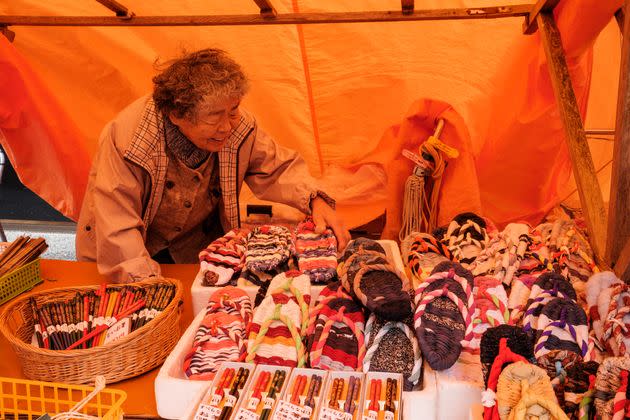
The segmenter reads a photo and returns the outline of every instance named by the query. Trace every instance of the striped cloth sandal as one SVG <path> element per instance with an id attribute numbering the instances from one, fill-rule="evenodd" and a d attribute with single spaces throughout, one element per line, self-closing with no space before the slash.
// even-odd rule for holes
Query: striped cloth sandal
<path id="1" fill-rule="evenodd" d="M 531 288 L 537 277 L 530 275 L 516 276 L 512 281 L 511 290 L 508 299 L 508 308 L 510 311 L 510 324 L 515 325 L 522 325 L 522 320 L 525 310 L 527 302 L 531 293 Z"/>
<path id="2" fill-rule="evenodd" d="M 310 312 L 308 332 L 308 346 L 310 361 L 310 367 L 320 369 L 341 371 L 345 370 L 354 371 L 362 368 L 365 351 L 364 335 L 365 319 L 362 306 L 356 302 L 343 288 L 339 282 L 334 282 L 323 288 L 319 295 L 316 305 Z"/>
<path id="3" fill-rule="evenodd" d="M 191 349 L 185 357 L 183 368 L 187 378 L 195 380 L 211 380 L 223 361 L 238 361 L 244 357 L 246 350 L 246 330 L 252 316 L 251 302 L 246 292 L 231 286 L 227 286 L 218 290 L 211 295 L 206 308 L 206 314 L 195 335 Z"/>
<path id="4" fill-rule="evenodd" d="M 583 357 L 588 353 L 588 330 L 586 314 L 582 308 L 576 304 L 573 300 L 565 298 L 556 298 L 546 304 L 538 320 L 538 326 L 540 333 L 534 348 L 534 354 L 537 359 L 552 350 L 566 350 L 571 351 Z"/>
<path id="5" fill-rule="evenodd" d="M 513 353 L 518 354 L 528 361 L 534 359 L 533 350 L 533 344 L 530 337 L 518 327 L 511 325 L 498 325 L 500 326 L 488 328 L 481 337 L 480 348 L 480 359 L 484 378 L 484 382 L 487 387 L 490 371 L 501 350 L 500 342 L 503 339 L 507 340 L 505 346 Z"/>
<path id="6" fill-rule="evenodd" d="M 436 265 L 444 261 L 452 261 L 454 258 L 447 246 L 436 239 L 433 235 L 426 233 L 412 232 L 401 242 L 401 252 L 405 263 L 409 273 L 409 277 L 412 281 L 412 286 L 414 289 L 428 277 Z"/>
<path id="7" fill-rule="evenodd" d="M 422 368 L 422 356 L 415 336 L 411 327 L 411 317 L 401 322 L 386 321 L 378 318 L 375 314 L 371 314 L 367 322 L 365 332 L 365 341 L 367 350 L 363 362 L 363 371 L 389 372 L 402 374 L 404 378 L 404 390 L 409 391 L 420 381 Z"/>
<path id="8" fill-rule="evenodd" d="M 622 284 L 621 280 L 612 272 L 607 271 L 595 274 L 594 274 L 588 279 L 586 286 L 586 291 L 587 313 L 588 314 L 591 328 L 591 334 L 599 339 L 603 336 L 603 323 L 607 313 L 602 317 L 600 317 L 598 302 L 600 294 L 605 290 L 616 284 Z"/>
<path id="9" fill-rule="evenodd" d="M 199 253 L 200 269 L 203 277 L 202 284 L 205 286 L 219 286 L 226 285 L 232 278 L 235 274 L 240 272 L 243 266 L 246 246 L 246 240 L 250 231 L 247 229 L 236 228 L 231 230 L 222 237 L 215 240 Z"/>
<path id="10" fill-rule="evenodd" d="M 499 420 L 499 408 L 497 402 L 497 387 L 500 375 L 504 368 L 510 364 L 517 362 L 522 362 L 527 363 L 527 360 L 521 355 L 513 352 L 508 345 L 508 338 L 502 337 L 499 341 L 498 352 L 493 361 L 487 377 L 486 388 L 481 394 L 481 402 L 484 409 L 483 420 Z"/>
<path id="11" fill-rule="evenodd" d="M 349 293 L 359 301 L 371 312 L 386 320 L 397 321 L 404 319 L 412 314 L 412 309 L 408 281 L 405 275 L 398 270 L 389 260 L 386 255 L 382 252 L 365 248 L 363 244 L 359 244 L 358 249 L 349 255 L 347 248 L 343 259 L 338 266 L 338 275 L 342 285 Z"/>
<path id="12" fill-rule="evenodd" d="M 472 317 L 475 310 L 474 297 L 472 291 L 472 274 L 457 263 L 444 262 L 436 266 L 433 274 L 417 288 L 415 296 L 416 310 L 414 316 L 414 324 L 416 335 L 424 357 L 433 370 L 444 370 L 450 368 L 457 360 L 463 350 L 470 350 L 471 342 L 473 338 L 473 326 Z"/>
<path id="13" fill-rule="evenodd" d="M 291 232 L 284 226 L 264 225 L 254 228 L 247 238 L 247 248 L 245 254 L 245 265 L 247 269 L 259 271 L 271 271 L 287 261 L 294 254 L 294 246 Z"/>
<path id="14" fill-rule="evenodd" d="M 447 246 L 458 262 L 460 262 L 466 269 L 471 264 L 488 244 L 489 238 L 486 229 L 486 221 L 477 215 L 469 212 L 470 213 L 462 213 L 454 217 L 448 226 L 442 240 Z"/>
<path id="15" fill-rule="evenodd" d="M 508 323 L 510 316 L 507 305 L 507 295 L 501 281 L 493 277 L 487 276 L 481 276 L 474 279 L 475 286 L 473 292 L 475 307 L 473 315 L 473 338 L 470 345 L 473 354 L 479 354 L 481 337 L 488 328 L 494 327 Z"/>
<path id="16" fill-rule="evenodd" d="M 630 371 L 630 357 L 625 356 L 621 357 L 611 357 L 607 358 L 600 364 L 595 382 L 595 390 L 593 395 L 595 408 L 598 418 L 607 419 L 612 419 L 614 412 L 614 402 L 615 396 L 621 385 L 621 371 Z"/>
<path id="17" fill-rule="evenodd" d="M 619 356 L 630 355 L 630 286 L 626 284 L 616 284 L 610 288 L 610 303 L 608 307 L 608 313 L 604 319 L 603 328 L 602 341 L 610 353 L 615 356 Z"/>
<path id="18" fill-rule="evenodd" d="M 595 362 L 583 362 L 577 363 L 565 369 L 566 373 L 564 387 L 564 398 L 563 409 L 570 418 L 578 419 L 579 411 L 582 403 L 585 398 L 590 398 L 591 393 L 587 395 L 588 391 L 593 389 L 597 371 L 599 364 Z"/>
<path id="19" fill-rule="evenodd" d="M 504 369 L 500 375 L 497 386 L 497 402 L 499 415 L 503 419 L 517 420 L 536 419 L 545 419 L 570 420 L 557 402 L 551 383 L 545 371 L 534 365 L 523 362 L 515 362 Z"/>
<path id="20" fill-rule="evenodd" d="M 303 367 L 306 362 L 306 352 L 302 341 L 308 327 L 308 315 L 310 300 L 310 280 L 308 276 L 297 271 L 293 271 L 280 274 L 271 281 L 267 295 L 255 312 L 249 330 L 249 336 L 246 361 L 261 364 L 278 365 L 294 367 Z"/>
<path id="21" fill-rule="evenodd" d="M 337 241 L 332 229 L 326 229 L 321 233 L 315 233 L 315 224 L 310 216 L 297 225 L 295 232 L 295 249 L 298 260 L 299 270 L 303 272 L 309 276 L 313 284 L 332 282 L 336 276 L 337 260 Z"/>

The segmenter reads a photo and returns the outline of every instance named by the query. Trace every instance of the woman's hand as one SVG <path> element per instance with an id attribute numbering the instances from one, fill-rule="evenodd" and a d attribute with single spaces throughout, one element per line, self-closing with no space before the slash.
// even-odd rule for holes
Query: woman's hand
<path id="1" fill-rule="evenodd" d="M 338 244 L 338 252 L 342 252 L 345 248 L 351 238 L 350 234 L 343 221 L 337 214 L 335 210 L 327 204 L 325 200 L 320 197 L 314 197 L 311 202 L 312 217 L 315 224 L 315 233 L 321 233 L 328 227 L 330 227 L 336 236 Z"/>

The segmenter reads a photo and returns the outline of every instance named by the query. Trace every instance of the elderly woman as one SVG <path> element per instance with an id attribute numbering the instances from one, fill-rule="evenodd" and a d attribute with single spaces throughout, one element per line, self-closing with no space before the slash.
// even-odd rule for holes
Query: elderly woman
<path id="1" fill-rule="evenodd" d="M 155 77 L 153 94 L 139 99 L 130 105 L 105 127 L 101 134 L 99 150 L 90 173 L 88 186 L 77 228 L 76 247 L 78 260 L 96 261 L 100 272 L 117 282 L 132 281 L 160 274 L 159 263 L 195 263 L 199 252 L 210 242 L 240 224 L 239 193 L 244 180 L 258 198 L 288 204 L 312 216 L 320 232 L 327 224 L 334 230 L 342 250 L 350 236 L 333 209 L 334 202 L 323 192 L 317 189 L 317 183 L 310 175 L 303 159 L 295 152 L 277 145 L 272 138 L 259 128 L 254 118 L 239 107 L 248 87 L 248 82 L 240 66 L 221 50 L 205 49 L 169 62 L 164 71 Z"/>

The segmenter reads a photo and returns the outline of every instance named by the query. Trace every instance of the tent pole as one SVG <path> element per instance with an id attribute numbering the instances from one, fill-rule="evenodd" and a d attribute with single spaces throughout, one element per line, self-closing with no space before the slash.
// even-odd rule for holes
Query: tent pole
<path id="1" fill-rule="evenodd" d="M 595 170 L 574 91 L 572 85 L 570 76 L 559 31 L 554 20 L 552 10 L 538 14 L 537 22 L 545 52 L 560 116 L 564 127 L 575 178 L 592 248 L 597 262 L 601 266 L 607 265 L 603 258 L 605 249 L 606 215 L 602 194 Z"/>
<path id="2" fill-rule="evenodd" d="M 114 12 L 115 12 L 116 16 L 121 17 L 125 17 L 129 18 L 135 15 L 134 13 L 129 11 L 128 8 L 114 0 L 96 0 L 96 1 L 109 9 Z"/>
<path id="3" fill-rule="evenodd" d="M 413 14 L 414 12 L 414 0 L 401 0 L 401 5 L 402 13 L 405 15 Z"/>
<path id="4" fill-rule="evenodd" d="M 626 12 L 624 24 L 622 49 L 621 54 L 621 62 L 618 92 L 616 121 L 609 208 L 608 235 L 606 253 L 606 259 L 610 262 L 618 276 L 624 276 L 624 280 L 630 281 L 630 221 L 630 215 L 627 208 L 630 203 L 630 93 L 628 76 L 630 71 L 630 38 L 628 33 L 630 29 L 629 16 Z M 626 7 L 630 1 L 626 0 Z"/>
<path id="5" fill-rule="evenodd" d="M 277 16 L 277 12 L 269 0 L 254 0 L 254 1 L 258 6 L 260 10 L 260 14 L 265 18 L 276 18 Z"/>
<path id="6" fill-rule="evenodd" d="M 533 34 L 538 29 L 537 20 L 538 15 L 544 12 L 552 12 L 555 7 L 559 2 L 561 0 L 538 0 L 526 18 L 523 24 L 523 33 L 529 35 Z"/>
<path id="7" fill-rule="evenodd" d="M 288 13 L 278 14 L 275 18 L 271 19 L 259 14 L 249 15 L 151 16 L 116 17 L 112 16 L 36 16 L 0 15 L 0 26 L 7 25 L 32 26 L 215 26 L 248 25 L 303 24 L 380 22 L 438 20 L 485 19 L 517 17 L 523 17 L 529 15 L 531 8 L 531 4 L 519 4 L 502 6 L 471 8 L 433 9 L 416 10 L 412 13 L 405 15 L 400 10 L 389 11 L 329 12 L 305 13 Z"/>
<path id="8" fill-rule="evenodd" d="M 625 13 L 623 5 L 622 7 L 618 9 L 615 13 L 615 18 L 622 34 L 623 34 L 624 30 L 624 27 Z"/>
<path id="9" fill-rule="evenodd" d="M 15 32 L 11 31 L 6 25 L 0 25 L 0 34 L 4 35 L 10 42 L 13 42 L 15 38 Z"/>

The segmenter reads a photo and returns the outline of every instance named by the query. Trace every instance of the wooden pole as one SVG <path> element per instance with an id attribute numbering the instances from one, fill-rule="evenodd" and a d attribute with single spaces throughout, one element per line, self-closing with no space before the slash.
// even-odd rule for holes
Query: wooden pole
<path id="1" fill-rule="evenodd" d="M 620 7 L 615 13 L 615 18 L 622 33 L 623 35 L 624 30 L 624 26 L 625 16 L 624 7 Z"/>
<path id="2" fill-rule="evenodd" d="M 560 116 L 564 127 L 575 178 L 592 248 L 597 262 L 604 265 L 603 257 L 605 248 L 606 215 L 601 191 L 583 126 L 564 53 L 563 47 L 559 31 L 555 23 L 552 12 L 541 12 L 537 18 L 537 22 L 545 52 Z"/>
<path id="3" fill-rule="evenodd" d="M 131 12 L 130 12 L 127 7 L 119 3 L 115 0 L 96 0 L 96 1 L 114 12 L 115 12 L 116 16 L 121 17 L 125 17 L 129 18 L 135 15 Z"/>
<path id="4" fill-rule="evenodd" d="M 627 13 L 625 17 L 619 79 L 615 135 L 613 155 L 609 209 L 608 231 L 606 253 L 606 260 L 611 264 L 618 275 L 627 271 L 628 267 L 619 265 L 624 261 L 618 261 L 620 254 L 630 239 L 630 215 L 629 211 L 630 199 L 630 89 L 628 77 L 630 70 L 630 39 L 629 34 L 630 26 L 629 22 L 630 18 Z"/>
<path id="5" fill-rule="evenodd" d="M 414 12 L 414 0 L 401 0 L 401 5 L 402 13 L 405 15 L 413 14 Z"/>
<path id="6" fill-rule="evenodd" d="M 258 6 L 260 10 L 260 13 L 263 17 L 268 19 L 277 17 L 277 12 L 271 3 L 267 0 L 254 0 L 255 2 Z"/>
<path id="7" fill-rule="evenodd" d="M 15 32 L 11 31 L 6 25 L 0 25 L 0 34 L 4 35 L 10 42 L 13 42 L 15 38 Z"/>
<path id="8" fill-rule="evenodd" d="M 266 18 L 258 14 L 254 15 L 222 15 L 190 16 L 134 16 L 130 18 L 107 16 L 10 16 L 4 15 L 0 16 L 0 26 L 14 25 L 19 26 L 219 26 L 252 25 L 301 24 L 381 22 L 435 20 L 484 19 L 515 17 L 522 17 L 528 15 L 531 8 L 528 4 L 475 8 L 443 9 L 415 10 L 413 14 L 403 15 L 401 11 L 336 12 L 318 13 L 293 13 L 279 14 L 273 19 Z"/>
<path id="9" fill-rule="evenodd" d="M 523 24 L 523 34 L 533 34 L 537 29 L 537 18 L 540 13 L 545 12 L 551 12 L 559 2 L 559 0 L 538 0 L 536 4 L 532 8 L 530 12 L 526 18 Z"/>

